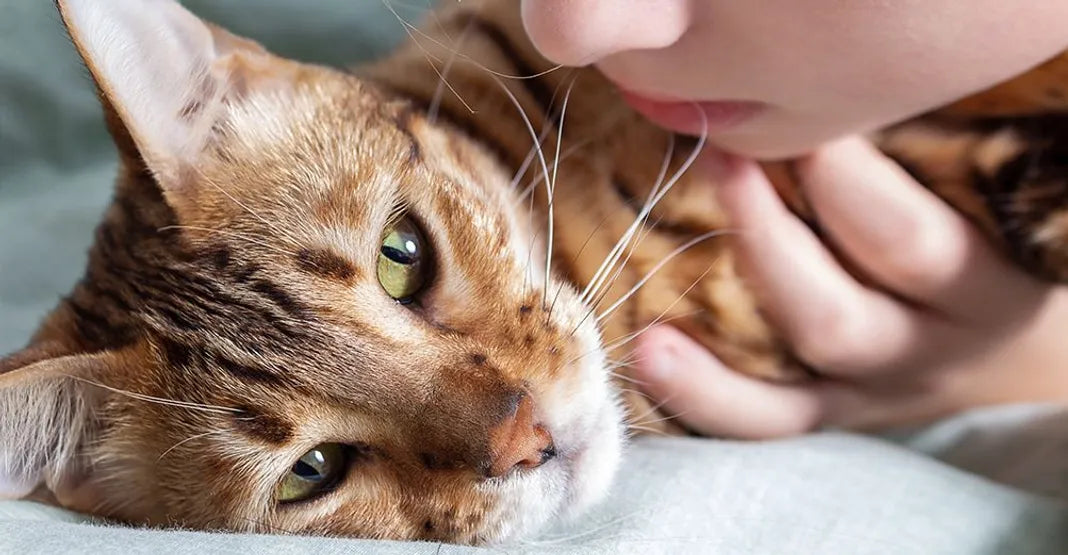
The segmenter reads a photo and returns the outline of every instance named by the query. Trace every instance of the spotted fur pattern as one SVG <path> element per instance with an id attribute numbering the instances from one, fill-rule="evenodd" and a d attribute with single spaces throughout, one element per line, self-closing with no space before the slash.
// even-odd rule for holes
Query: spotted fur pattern
<path id="1" fill-rule="evenodd" d="M 490 544 L 529 535 L 560 514 L 578 511 L 603 496 L 620 457 L 622 417 L 616 397 L 621 390 L 631 422 L 657 421 L 650 404 L 623 382 L 610 387 L 609 368 L 626 375 L 628 340 L 654 321 L 670 320 L 738 370 L 772 380 L 804 380 L 807 373 L 762 318 L 755 299 L 735 273 L 723 216 L 703 178 L 682 171 L 697 143 L 659 130 L 626 108 L 606 81 L 590 69 L 553 71 L 525 39 L 514 1 L 446 2 L 424 30 L 382 62 L 345 72 L 282 60 L 247 41 L 173 11 L 177 27 L 213 44 L 224 78 L 197 64 L 169 109 L 152 112 L 184 130 L 179 147 L 144 121 L 108 64 L 107 43 L 94 43 L 89 0 L 59 2 L 74 41 L 95 77 L 122 162 L 115 199 L 98 231 L 85 277 L 50 315 L 27 349 L 0 360 L 0 495 L 33 494 L 76 509 L 140 524 Z M 1068 278 L 1066 195 L 1068 57 L 1062 56 L 1009 84 L 881 133 L 878 144 L 926 184 L 975 220 L 1013 257 L 1040 276 Z M 399 202 L 417 219 L 434 245 L 433 282 L 413 306 L 400 306 L 382 293 L 374 267 L 381 230 Z M 537 417 L 552 433 L 561 455 L 540 468 L 494 479 L 485 475 L 493 431 L 525 395 L 537 400 Z M 312 502 L 276 504 L 272 489 L 303 451 L 326 440 L 350 445 L 352 466 L 336 490 Z M 674 184 L 608 271 L 598 271 L 643 211 L 655 186 Z M 766 168 L 800 213 L 789 163 Z M 168 0 L 139 0 L 163 11 L 175 9 Z M 534 150 L 532 133 L 543 143 L 544 166 Z M 114 6 L 138 6 L 138 0 L 112 0 Z M 545 173 L 557 176 L 550 199 Z M 668 421 L 642 426 L 672 430 Z"/>

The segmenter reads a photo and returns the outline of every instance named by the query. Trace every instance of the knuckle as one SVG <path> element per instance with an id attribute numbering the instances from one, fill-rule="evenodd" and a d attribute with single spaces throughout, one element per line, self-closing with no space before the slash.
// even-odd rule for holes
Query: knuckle
<path id="1" fill-rule="evenodd" d="M 940 283 L 950 279 L 963 267 L 968 254 L 967 242 L 964 233 L 952 224 L 922 221 L 922 218 L 915 218 L 910 222 L 904 223 L 895 243 L 884 247 L 886 271 L 905 283 L 928 284 Z"/>
<path id="2" fill-rule="evenodd" d="M 795 333 L 792 342 L 795 353 L 807 363 L 819 368 L 838 368 L 852 365 L 859 355 L 864 344 L 864 325 L 862 319 L 858 318 L 853 310 L 848 309 L 843 305 L 832 307 L 825 307 L 818 312 L 810 315 L 806 324 Z"/>

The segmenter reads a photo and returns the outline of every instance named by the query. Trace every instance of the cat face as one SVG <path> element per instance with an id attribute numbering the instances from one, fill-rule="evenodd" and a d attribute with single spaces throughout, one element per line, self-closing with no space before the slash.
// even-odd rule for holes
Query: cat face
<path id="1" fill-rule="evenodd" d="M 99 86 L 123 161 L 116 200 L 98 234 L 86 278 L 50 318 L 27 350 L 0 361 L 0 495 L 21 496 L 43 482 L 68 507 L 131 521 L 209 528 L 486 543 L 528 535 L 557 515 L 581 510 L 604 495 L 618 463 L 622 440 L 621 416 L 590 310 L 568 284 L 545 272 L 545 254 L 528 213 L 509 188 L 510 178 L 487 153 L 455 131 L 430 123 L 407 105 L 348 74 L 275 58 L 257 45 L 202 22 L 170 0 L 60 1 L 64 21 Z"/>

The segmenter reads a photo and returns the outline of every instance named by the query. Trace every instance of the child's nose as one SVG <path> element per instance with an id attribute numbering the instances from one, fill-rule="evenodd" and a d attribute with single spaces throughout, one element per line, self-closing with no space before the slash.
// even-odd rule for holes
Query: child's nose
<path id="1" fill-rule="evenodd" d="M 578 66 L 590 64 L 612 55 L 630 51 L 661 49 L 674 44 L 684 35 L 690 24 L 690 0 L 646 0 L 634 2 L 607 2 L 600 0 L 522 0 L 522 11 L 525 28 L 536 46 L 544 56 L 557 63 L 570 66 Z"/>

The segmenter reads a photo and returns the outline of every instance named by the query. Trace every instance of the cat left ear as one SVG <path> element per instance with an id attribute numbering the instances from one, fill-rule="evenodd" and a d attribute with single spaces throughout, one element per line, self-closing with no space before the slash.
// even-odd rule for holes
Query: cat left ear
<path id="1" fill-rule="evenodd" d="M 109 114 L 109 125 L 124 156 L 141 161 L 166 191 L 182 187 L 182 167 L 194 165 L 211 141 L 214 128 L 224 118 L 227 105 L 238 101 L 253 87 L 263 86 L 272 79 L 272 68 L 280 61 L 255 42 L 235 36 L 220 28 L 202 21 L 173 0 L 57 0 L 63 21 L 75 45 L 93 76 Z"/>
<path id="2" fill-rule="evenodd" d="M 90 437 L 95 424 L 95 416 L 107 393 L 106 389 L 98 385 L 110 375 L 116 366 L 117 357 L 109 352 L 48 357 L 36 352 L 31 348 L 0 360 L 0 499 L 21 498 L 43 483 L 54 491 L 74 488 L 84 480 L 87 462 L 81 455 L 81 450 Z"/>

